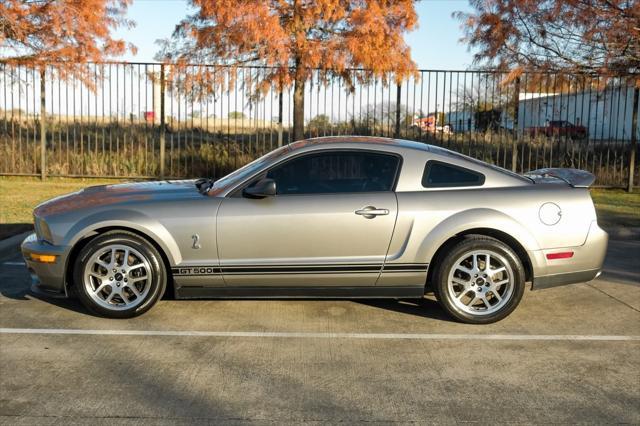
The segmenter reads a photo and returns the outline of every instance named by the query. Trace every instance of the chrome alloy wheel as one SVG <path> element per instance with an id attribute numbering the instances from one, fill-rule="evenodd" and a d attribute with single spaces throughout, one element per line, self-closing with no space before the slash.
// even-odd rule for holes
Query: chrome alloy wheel
<path id="1" fill-rule="evenodd" d="M 487 315 L 495 312 L 502 308 L 511 299 L 514 289 L 514 273 L 507 259 L 498 253 L 487 250 L 478 250 L 465 253 L 456 260 L 448 275 L 447 289 L 455 307 L 461 311 L 474 315 Z"/>
<path id="2" fill-rule="evenodd" d="M 136 307 L 144 301 L 150 289 L 153 276 L 149 260 L 138 251 L 126 245 L 109 245 L 95 252 L 86 264 L 83 275 L 83 284 L 87 293 L 98 305 L 111 310 L 122 310 Z"/>

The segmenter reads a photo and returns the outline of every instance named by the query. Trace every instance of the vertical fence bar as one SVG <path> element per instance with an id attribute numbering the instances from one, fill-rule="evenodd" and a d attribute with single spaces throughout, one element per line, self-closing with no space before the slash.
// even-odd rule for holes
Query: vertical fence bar
<path id="1" fill-rule="evenodd" d="M 512 141 L 512 171 L 515 172 L 517 171 L 518 145 L 519 131 L 518 127 L 519 123 L 518 115 L 519 117 L 519 105 L 520 81 L 520 77 L 517 77 L 515 81 L 513 98 L 514 108 L 513 128 Z"/>
<path id="2" fill-rule="evenodd" d="M 165 75 L 164 64 L 161 64 L 160 67 L 160 142 L 160 154 L 159 158 L 160 163 L 159 168 L 160 174 L 160 178 L 163 179 L 165 175 L 165 146 L 166 142 L 165 137 Z"/>
<path id="3" fill-rule="evenodd" d="M 278 103 L 278 147 L 281 147 L 283 144 L 283 94 L 282 87 L 279 88 Z"/>
<path id="4" fill-rule="evenodd" d="M 42 65 L 40 69 L 40 142 L 41 148 L 40 152 L 41 158 L 40 157 L 41 175 L 41 179 L 44 180 L 46 179 L 46 98 L 46 82 L 45 78 L 46 72 L 46 66 Z"/>
<path id="5" fill-rule="evenodd" d="M 396 139 L 400 137 L 400 119 L 401 113 L 400 115 L 401 101 L 401 84 L 397 84 L 396 106 L 395 117 L 395 123 L 394 138 L 397 138 Z"/>
<path id="6" fill-rule="evenodd" d="M 631 134 L 629 162 L 628 189 L 628 192 L 633 192 L 634 180 L 635 168 L 635 164 L 637 152 L 637 141 L 638 111 L 640 96 L 640 88 L 636 87 L 634 89 Z"/>

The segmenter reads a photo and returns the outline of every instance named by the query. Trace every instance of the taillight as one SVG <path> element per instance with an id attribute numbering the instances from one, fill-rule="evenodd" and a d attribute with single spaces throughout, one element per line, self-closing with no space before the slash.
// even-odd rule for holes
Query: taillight
<path id="1" fill-rule="evenodd" d="M 569 251 L 565 252 L 561 252 L 551 253 L 546 254 L 546 257 L 548 260 L 565 259 L 573 257 L 574 253 L 573 251 Z"/>

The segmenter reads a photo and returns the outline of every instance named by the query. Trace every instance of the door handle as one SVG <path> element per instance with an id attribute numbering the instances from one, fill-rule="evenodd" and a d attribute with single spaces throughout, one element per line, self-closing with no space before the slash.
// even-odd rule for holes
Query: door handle
<path id="1" fill-rule="evenodd" d="M 371 219 L 377 216 L 384 215 L 388 215 L 390 210 L 386 209 L 379 209 L 373 206 L 367 206 L 355 211 L 355 214 L 363 216 L 368 219 Z"/>

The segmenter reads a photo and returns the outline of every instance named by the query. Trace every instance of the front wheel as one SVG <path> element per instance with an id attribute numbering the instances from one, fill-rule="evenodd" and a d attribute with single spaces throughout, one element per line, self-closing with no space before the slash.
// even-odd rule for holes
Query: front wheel
<path id="1" fill-rule="evenodd" d="M 436 296 L 442 307 L 452 316 L 462 322 L 474 324 L 485 324 L 498 321 L 509 315 L 518 305 L 524 292 L 525 282 L 525 275 L 522 263 L 516 254 L 507 245 L 493 238 L 471 234 L 449 247 L 445 255 L 440 260 L 434 275 L 434 287 Z"/>
<path id="2" fill-rule="evenodd" d="M 136 234 L 120 231 L 106 233 L 91 240 L 80 252 L 74 266 L 74 281 L 75 291 L 82 303 L 91 311 L 110 318 L 128 318 L 142 314 L 152 307 L 164 293 L 167 281 L 165 268 L 160 254 L 154 246 Z"/>

